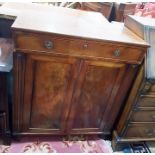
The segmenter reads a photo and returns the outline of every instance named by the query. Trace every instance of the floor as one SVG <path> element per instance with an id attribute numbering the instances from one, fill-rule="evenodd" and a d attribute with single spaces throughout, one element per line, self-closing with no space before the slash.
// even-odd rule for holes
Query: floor
<path id="1" fill-rule="evenodd" d="M 98 137 L 94 136 L 84 136 L 80 135 L 82 136 L 76 136 L 56 137 L 26 137 L 19 139 L 13 140 L 11 144 L 11 146 L 8 146 L 0 145 L 0 153 L 50 153 L 151 153 L 155 153 L 155 142 L 146 142 L 148 143 L 142 142 L 129 144 L 125 146 L 124 145 L 120 151 L 116 151 L 114 152 L 111 147 L 111 143 L 110 141 L 106 141 Z"/>
<path id="2" fill-rule="evenodd" d="M 12 140 L 11 146 L 6 146 L 0 145 L 0 153 L 112 153 L 113 151 L 110 145 L 111 144 L 110 141 L 106 141 L 96 136 L 85 136 L 81 135 L 79 136 L 71 136 L 57 137 L 51 136 L 53 137 L 25 137 Z"/>

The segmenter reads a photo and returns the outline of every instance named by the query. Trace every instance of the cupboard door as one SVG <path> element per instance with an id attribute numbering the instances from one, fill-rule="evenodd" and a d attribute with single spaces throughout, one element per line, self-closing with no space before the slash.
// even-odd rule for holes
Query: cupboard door
<path id="1" fill-rule="evenodd" d="M 82 61 L 81 68 L 78 81 L 76 84 L 76 87 L 74 91 L 72 103 L 72 107 L 70 111 L 70 114 L 68 124 L 68 129 L 72 131 L 68 131 L 68 132 L 75 133 L 96 133 L 111 132 L 109 131 L 104 131 L 105 126 L 109 126 L 107 125 L 111 122 L 108 122 L 107 117 L 109 117 L 112 115 L 111 112 L 112 106 L 118 103 L 115 103 L 115 98 L 119 92 L 118 91 L 120 87 L 127 68 L 127 65 L 126 65 L 122 63 L 115 63 L 99 61 Z"/>
<path id="2" fill-rule="evenodd" d="M 75 59 L 67 58 L 56 57 L 39 55 L 28 55 L 26 61 L 25 84 L 24 94 L 23 113 L 23 120 L 22 131 L 32 133 L 63 133 L 67 116 L 68 114 L 70 99 L 72 95 L 72 91 L 75 80 L 76 74 L 75 69 L 76 71 L 77 64 Z"/>

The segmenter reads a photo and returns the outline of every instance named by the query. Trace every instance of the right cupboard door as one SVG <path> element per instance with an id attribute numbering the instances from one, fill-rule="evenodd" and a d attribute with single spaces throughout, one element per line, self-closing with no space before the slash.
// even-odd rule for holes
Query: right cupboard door
<path id="1" fill-rule="evenodd" d="M 82 60 L 81 63 L 81 69 L 80 71 L 78 80 L 73 94 L 74 94 L 72 101 L 72 106 L 70 110 L 70 114 L 68 124 L 69 133 L 75 134 L 82 133 L 88 133 L 86 134 L 93 133 L 104 133 L 109 135 L 112 124 L 113 117 L 111 120 L 110 117 L 114 115 L 110 112 L 115 112 L 112 108 L 115 103 L 116 104 L 116 99 L 125 76 L 129 66 L 123 63 L 114 63 L 102 61 L 96 61 Z M 117 105 L 114 106 L 115 108 Z"/>

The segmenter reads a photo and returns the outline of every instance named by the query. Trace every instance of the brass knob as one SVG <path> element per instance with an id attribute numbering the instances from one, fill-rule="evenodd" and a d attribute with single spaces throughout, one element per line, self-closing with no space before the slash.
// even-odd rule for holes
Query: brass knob
<path id="1" fill-rule="evenodd" d="M 144 86 L 144 87 L 141 92 L 142 94 L 146 94 L 151 88 L 152 84 L 148 81 L 147 81 Z"/>
<path id="2" fill-rule="evenodd" d="M 45 40 L 44 45 L 47 49 L 52 49 L 53 47 L 53 42 L 51 41 L 46 41 Z"/>
<path id="3" fill-rule="evenodd" d="M 155 114 L 153 114 L 152 117 L 153 120 L 155 120 Z"/>
<path id="4" fill-rule="evenodd" d="M 150 129 L 145 129 L 144 132 L 147 136 L 152 136 L 153 135 L 153 131 Z"/>
<path id="5" fill-rule="evenodd" d="M 84 49 L 87 49 L 88 48 L 88 44 L 85 43 L 83 46 Z"/>
<path id="6" fill-rule="evenodd" d="M 116 49 L 113 53 L 113 55 L 117 57 L 120 56 L 120 52 L 121 53 L 119 49 Z"/>

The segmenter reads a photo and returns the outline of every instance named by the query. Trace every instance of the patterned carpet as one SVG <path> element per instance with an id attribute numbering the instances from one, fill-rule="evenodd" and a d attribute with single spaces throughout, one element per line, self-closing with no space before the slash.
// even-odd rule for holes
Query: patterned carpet
<path id="1" fill-rule="evenodd" d="M 15 141 L 15 140 L 12 141 L 11 146 L 8 146 L 0 145 L 0 153 L 109 153 L 113 152 L 110 145 L 110 142 L 106 141 L 103 140 L 95 136 L 87 137 L 89 136 L 67 136 L 69 137 L 64 137 L 60 138 L 56 137 L 36 137 L 30 138 L 26 137 Z"/>
<path id="2" fill-rule="evenodd" d="M 96 136 L 84 136 L 80 135 L 82 136 L 76 136 L 56 137 L 26 137 L 18 139 L 12 141 L 11 145 L 9 146 L 0 145 L 0 153 L 113 153 L 111 146 L 111 142 L 110 141 L 106 141 Z M 134 143 L 123 146 L 121 151 L 118 151 L 114 152 L 115 153 L 155 153 L 155 142 L 146 142 L 148 143 L 142 142 L 138 142 L 140 143 Z"/>

